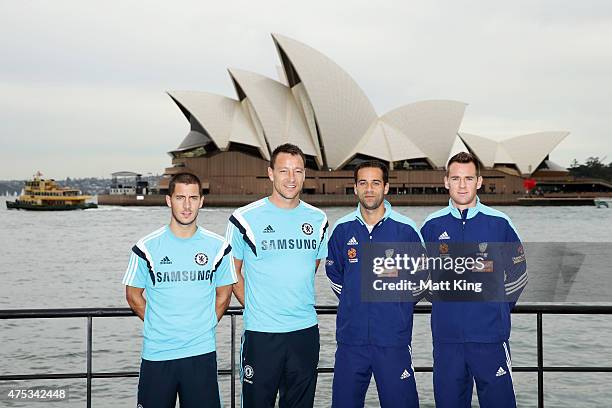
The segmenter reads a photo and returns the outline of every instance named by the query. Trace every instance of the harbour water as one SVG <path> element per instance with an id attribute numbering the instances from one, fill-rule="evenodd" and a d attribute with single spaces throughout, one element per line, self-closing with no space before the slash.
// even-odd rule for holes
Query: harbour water
<path id="1" fill-rule="evenodd" d="M 7 211 L 3 196 L 0 200 L 0 280 L 0 309 L 98 307 L 126 307 L 121 281 L 131 248 L 135 241 L 167 222 L 169 215 L 167 208 L 111 207 L 62 213 Z M 47 319 L 0 321 L 0 373 L 7 374 L 62 373 L 85 371 L 85 319 Z M 611 243 L 612 211 L 593 207 L 504 207 L 503 211 L 512 218 L 524 241 L 535 242 L 568 242 Z M 544 364 L 554 366 L 591 365 L 612 366 L 612 316 L 557 316 L 544 316 Z M 135 318 L 94 319 L 93 368 L 95 372 L 138 370 L 142 323 Z M 611 373 L 546 373 L 545 378 L 546 405 L 550 407 L 612 407 Z M 93 407 L 134 407 L 137 378 L 93 379 Z M 535 315 L 514 315 L 511 344 L 513 365 L 532 366 L 536 363 Z M 69 385 L 70 397 L 67 402 L 45 403 L 46 407 L 84 407 L 85 380 L 38 380 L 0 384 L 0 391 L 12 387 L 25 388 L 37 385 Z M 416 366 L 430 365 L 432 349 L 428 315 L 416 315 L 413 337 L 414 362 Z M 321 366 L 333 366 L 335 347 L 334 332 L 335 316 L 320 316 Z M 537 382 L 535 373 L 513 373 L 519 407 L 535 407 Z M 206 209 L 201 212 L 199 224 L 223 235 L 231 209 Z M 229 319 L 225 317 L 219 325 L 217 337 L 219 368 L 229 368 Z M 416 378 L 422 407 L 434 407 L 430 373 L 417 373 Z M 316 407 L 330 406 L 332 374 L 321 374 L 318 382 Z M 329 287 L 322 270 L 316 276 L 318 305 L 336 305 L 336 299 Z M 404 207 L 396 209 L 420 223 L 437 207 Z M 326 211 L 331 223 L 352 209 L 329 207 Z M 375 385 L 373 380 L 366 400 L 368 407 L 378 407 Z M 229 402 L 229 377 L 220 377 L 223 399 Z M 2 401 L 0 406 L 28 407 L 30 403 Z M 599 267 L 611 274 L 612 268 L 607 262 Z M 598 286 L 595 278 L 590 284 Z"/>

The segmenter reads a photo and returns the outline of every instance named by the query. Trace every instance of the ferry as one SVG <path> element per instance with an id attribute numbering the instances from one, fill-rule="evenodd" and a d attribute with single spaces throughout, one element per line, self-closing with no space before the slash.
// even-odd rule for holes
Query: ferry
<path id="1" fill-rule="evenodd" d="M 7 209 L 17 209 L 43 211 L 60 211 L 97 208 L 97 203 L 85 202 L 93 197 L 91 196 L 82 194 L 80 190 L 67 187 L 61 187 L 52 179 L 43 179 L 41 173 L 37 172 L 31 180 L 27 181 L 21 195 L 14 201 L 6 201 Z"/>
<path id="2" fill-rule="evenodd" d="M 597 208 L 612 208 L 612 197 L 598 197 L 594 199 L 594 204 L 595 204 Z"/>

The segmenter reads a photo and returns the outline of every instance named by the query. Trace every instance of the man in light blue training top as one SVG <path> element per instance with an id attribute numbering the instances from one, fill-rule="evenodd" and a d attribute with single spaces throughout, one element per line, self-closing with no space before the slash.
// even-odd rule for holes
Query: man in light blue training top
<path id="1" fill-rule="evenodd" d="M 127 303 L 144 322 L 142 358 L 138 389 L 138 406 L 149 408 L 175 408 L 177 394 L 182 408 L 211 407 L 217 408 L 221 405 L 218 386 L 215 341 L 215 327 L 229 305 L 233 285 L 236 281 L 236 275 L 231 256 L 231 246 L 223 238 L 196 225 L 196 219 L 203 202 L 200 180 L 192 174 L 182 173 L 173 176 L 169 184 L 169 190 L 166 200 L 172 214 L 170 224 L 142 238 L 132 249 L 132 254 L 123 281 L 126 286 Z"/>
<path id="2" fill-rule="evenodd" d="M 354 171 L 355 189 L 359 202 L 356 210 L 338 220 L 329 240 L 326 270 L 332 289 L 339 299 L 336 334 L 337 346 L 334 369 L 332 408 L 363 408 L 367 389 L 374 374 L 381 407 L 418 408 L 419 404 L 413 367 L 411 346 L 413 319 L 413 306 L 426 291 L 418 285 L 407 294 L 397 296 L 382 292 L 369 300 L 362 288 L 365 282 L 370 283 L 365 273 L 373 273 L 366 254 L 375 246 L 382 247 L 386 253 L 399 249 L 407 255 L 417 258 L 424 254 L 423 241 L 413 221 L 393 210 L 385 198 L 389 188 L 389 177 L 387 165 L 378 161 L 366 161 L 357 165 Z M 427 270 L 421 268 L 410 275 L 413 283 L 427 280 Z M 405 278 L 397 273 L 397 279 Z"/>
<path id="3" fill-rule="evenodd" d="M 280 407 L 313 407 L 319 355 L 319 335 L 315 307 L 315 272 L 321 259 L 327 256 L 327 219 L 323 211 L 301 201 L 299 197 L 305 178 L 305 161 L 303 152 L 296 146 L 284 143 L 273 151 L 268 172 L 273 188 L 272 195 L 234 211 L 229 221 L 226 238 L 232 246 L 238 281 L 234 288 L 235 296 L 244 306 L 244 331 L 241 355 L 242 404 L 244 408 L 261 407 L 273 407 L 278 393 Z"/>
<path id="4" fill-rule="evenodd" d="M 427 217 L 421 229 L 430 257 L 449 259 L 475 254 L 481 259 L 480 265 L 468 273 L 461 271 L 461 280 L 471 274 L 475 278 L 485 280 L 495 276 L 500 276 L 488 290 L 497 294 L 493 301 L 474 300 L 470 301 L 437 301 L 435 297 L 432 302 L 431 324 L 434 350 L 433 378 L 436 407 L 461 408 L 471 407 L 473 385 L 475 380 L 480 408 L 515 408 L 516 404 L 513 386 L 511 357 L 509 343 L 511 324 L 510 313 L 528 280 L 524 250 L 515 227 L 505 214 L 482 204 L 476 194 L 482 183 L 477 159 L 469 153 L 461 152 L 449 159 L 446 176 L 444 180 L 450 196 L 449 205 Z"/>

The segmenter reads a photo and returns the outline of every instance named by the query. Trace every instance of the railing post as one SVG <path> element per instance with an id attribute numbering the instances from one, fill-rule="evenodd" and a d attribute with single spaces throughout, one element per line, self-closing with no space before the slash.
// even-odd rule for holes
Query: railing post
<path id="1" fill-rule="evenodd" d="M 235 338 L 236 334 L 236 330 L 235 326 L 236 322 L 236 318 L 235 314 L 231 314 L 231 354 L 230 358 L 231 370 L 231 383 L 230 387 L 231 397 L 231 407 L 235 408 L 235 392 L 236 384 L 235 386 L 236 374 L 236 360 L 235 356 L 236 350 L 236 340 Z"/>
<path id="2" fill-rule="evenodd" d="M 544 382 L 543 375 L 544 377 L 543 365 L 543 338 L 542 317 L 542 313 L 538 311 L 537 316 L 537 357 L 538 391 L 538 408 L 544 408 Z"/>
<path id="3" fill-rule="evenodd" d="M 87 318 L 87 335 L 86 356 L 86 360 L 87 370 L 86 374 L 87 384 L 87 389 L 86 393 L 87 401 L 87 408 L 91 408 L 91 397 L 92 367 L 92 317 L 90 314 Z"/>
<path id="4" fill-rule="evenodd" d="M 138 371 L 128 372 L 113 372 L 93 373 L 92 363 L 93 355 L 93 332 L 92 327 L 93 317 L 132 317 L 136 315 L 130 308 L 81 308 L 79 309 L 28 309 L 0 310 L 0 321 L 7 319 L 85 318 L 87 318 L 86 349 L 86 372 L 69 373 L 17 374 L 0 374 L 0 384 L 7 381 L 52 380 L 82 379 L 84 375 L 87 381 L 86 406 L 90 408 L 92 404 L 92 378 L 119 378 L 138 377 Z M 537 367 L 514 367 L 515 371 L 532 373 L 536 372 L 538 377 L 537 406 L 543 408 L 545 399 L 544 372 L 585 373 L 612 373 L 612 366 L 563 366 L 552 367 L 544 365 L 543 350 L 543 314 L 600 315 L 612 315 L 612 306 L 586 305 L 519 305 L 513 313 L 536 314 L 537 322 Z M 231 374 L 231 406 L 236 407 L 236 379 L 241 362 L 237 356 L 237 347 L 236 324 L 240 309 L 232 306 L 226 313 L 231 317 L 231 370 L 219 370 L 223 376 Z M 317 306 L 317 314 L 335 314 L 337 310 L 336 306 Z M 414 313 L 430 313 L 431 306 L 417 305 Z M 416 367 L 415 371 L 422 372 L 432 372 L 430 367 Z M 333 367 L 319 367 L 319 372 L 332 373 Z"/>

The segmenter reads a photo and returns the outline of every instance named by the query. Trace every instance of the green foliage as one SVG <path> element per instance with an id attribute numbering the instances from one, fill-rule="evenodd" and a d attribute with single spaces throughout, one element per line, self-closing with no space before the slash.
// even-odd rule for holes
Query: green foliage
<path id="1" fill-rule="evenodd" d="M 570 165 L 569 171 L 572 176 L 583 178 L 594 178 L 612 181 L 612 161 L 606 165 L 599 157 L 589 157 L 584 164 L 579 163 L 575 158 Z"/>

